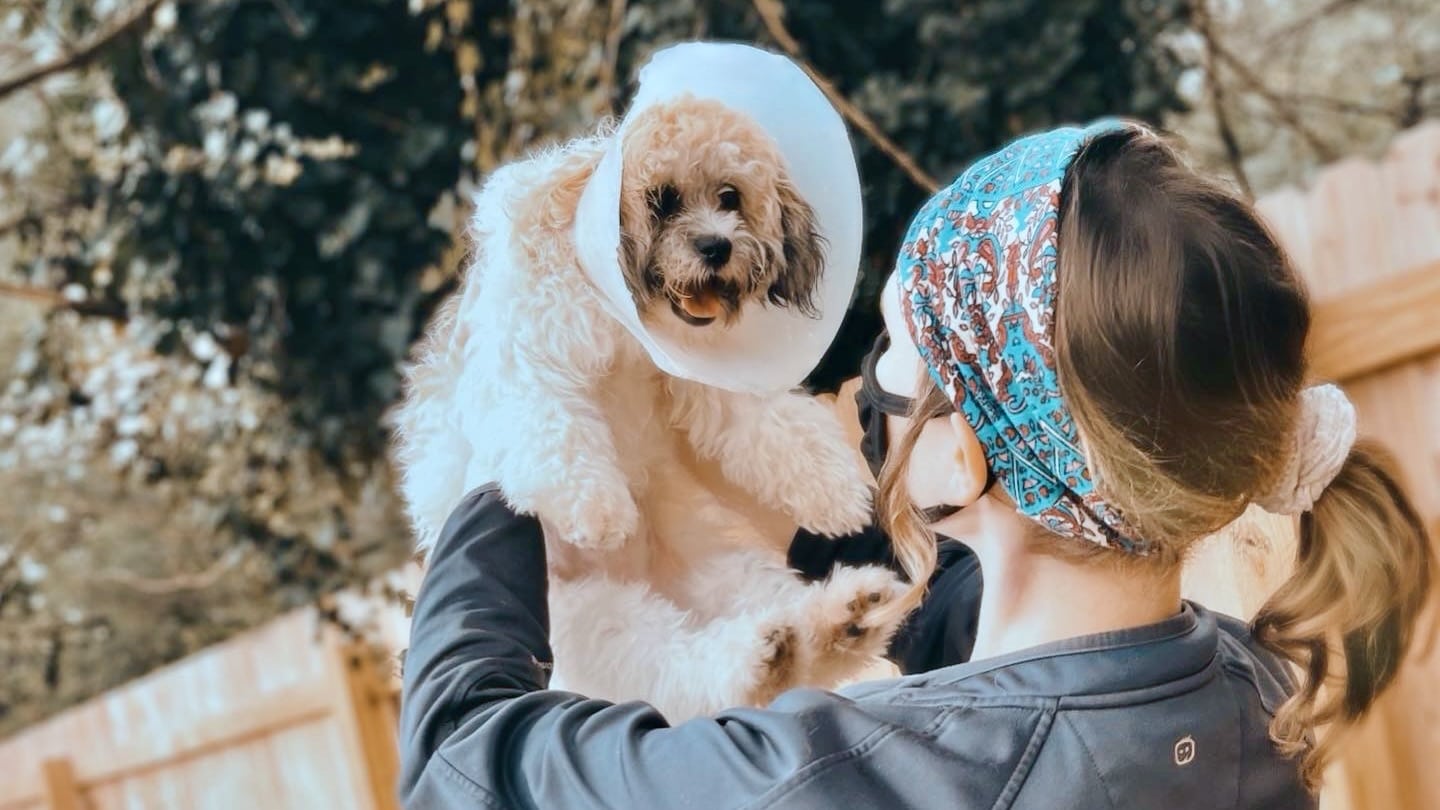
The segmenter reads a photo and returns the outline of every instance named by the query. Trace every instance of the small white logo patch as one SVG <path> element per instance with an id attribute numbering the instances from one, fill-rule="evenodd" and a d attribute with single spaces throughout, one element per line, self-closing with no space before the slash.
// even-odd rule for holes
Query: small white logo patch
<path id="1" fill-rule="evenodd" d="M 1177 741 L 1174 748 L 1174 761 L 1177 766 L 1185 766 L 1191 763 L 1195 759 L 1196 753 L 1196 746 L 1195 742 L 1191 736 L 1186 736 Z"/>

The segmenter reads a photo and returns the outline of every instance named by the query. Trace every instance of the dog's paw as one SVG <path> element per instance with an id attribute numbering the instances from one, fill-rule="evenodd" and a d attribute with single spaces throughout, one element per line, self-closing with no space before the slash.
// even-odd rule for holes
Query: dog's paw
<path id="1" fill-rule="evenodd" d="M 629 489 L 623 482 L 596 477 L 583 480 L 566 493 L 566 504 L 558 512 L 554 522 L 563 540 L 578 547 L 601 550 L 612 550 L 620 547 L 637 532 L 640 519 L 638 507 Z"/>
<path id="2" fill-rule="evenodd" d="M 763 627 L 753 652 L 749 659 L 752 663 L 749 681 L 741 697 L 741 703 L 756 706 L 764 706 L 797 682 L 800 672 L 800 646 L 802 633 L 788 623 L 778 622 Z"/>
<path id="3" fill-rule="evenodd" d="M 637 504 L 623 480 L 601 475 L 573 476 L 559 486 L 524 487 L 510 485 L 505 489 L 507 498 L 518 511 L 538 516 L 563 541 L 581 548 L 601 550 L 615 550 L 637 533 L 640 520 Z"/>
<path id="4" fill-rule="evenodd" d="M 827 686 L 851 674 L 874 658 L 883 654 L 889 642 L 903 619 L 903 615 L 889 616 L 883 610 L 904 594 L 907 586 L 894 572 L 879 566 L 849 567 L 838 567 L 828 580 L 813 585 L 809 606 L 807 647 L 812 657 L 809 663 L 810 679 Z"/>

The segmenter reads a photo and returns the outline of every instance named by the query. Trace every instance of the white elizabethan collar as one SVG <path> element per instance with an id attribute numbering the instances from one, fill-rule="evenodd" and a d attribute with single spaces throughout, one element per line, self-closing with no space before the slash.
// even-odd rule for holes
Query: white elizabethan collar
<path id="1" fill-rule="evenodd" d="M 1310 510 L 1326 487 L 1335 479 L 1348 456 L 1356 438 L 1356 412 L 1350 401 L 1337 386 L 1327 384 L 1308 388 L 1301 392 L 1295 430 L 1286 466 L 1268 492 L 1254 499 L 1256 504 L 1272 514 L 1298 515 Z"/>
<path id="2" fill-rule="evenodd" d="M 741 44 L 685 43 L 658 51 L 639 73 L 639 90 L 604 157 L 584 190 L 577 212 L 575 234 L 580 263 L 610 312 L 641 342 L 656 365 L 666 373 L 727 390 L 762 393 L 794 388 L 814 368 L 834 338 L 852 298 L 859 265 L 862 228 L 861 191 L 854 153 L 841 117 L 819 89 L 795 63 L 782 56 Z M 620 267 L 621 142 L 627 124 L 645 108 L 687 95 L 719 102 L 750 117 L 775 141 L 794 187 L 815 212 L 818 231 L 825 241 L 826 265 L 815 300 L 820 317 L 809 317 L 795 309 L 747 303 L 738 320 L 700 348 L 644 328 Z"/>

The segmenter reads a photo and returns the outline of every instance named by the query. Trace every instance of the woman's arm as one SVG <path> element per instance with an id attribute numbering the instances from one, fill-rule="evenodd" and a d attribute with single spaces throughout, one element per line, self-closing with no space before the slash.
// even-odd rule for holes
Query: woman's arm
<path id="1" fill-rule="evenodd" d="M 851 748 L 881 725 L 857 706 L 828 692 L 792 691 L 769 710 L 735 710 L 673 728 L 651 707 L 640 702 L 618 705 L 545 689 L 549 664 L 544 542 L 538 521 L 513 513 L 493 487 L 469 494 L 446 525 L 428 561 L 428 572 L 415 606 L 410 649 L 405 656 L 402 719 L 402 796 L 407 807 L 432 808 L 739 807 L 818 773 L 846 758 L 825 756 Z"/>

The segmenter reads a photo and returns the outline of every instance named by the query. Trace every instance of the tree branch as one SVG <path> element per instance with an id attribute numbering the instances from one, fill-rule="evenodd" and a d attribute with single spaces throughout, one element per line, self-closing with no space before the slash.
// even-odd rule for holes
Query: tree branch
<path id="1" fill-rule="evenodd" d="M 611 0 L 609 11 L 609 24 L 605 44 L 604 56 L 597 79 L 597 86 L 599 90 L 598 111 L 603 114 L 614 113 L 616 82 L 620 45 L 622 38 L 628 0 Z"/>
<path id="2" fill-rule="evenodd" d="M 843 96 L 833 84 L 802 57 L 800 45 L 786 29 L 783 22 L 784 10 L 780 0 L 753 0 L 754 7 L 771 36 L 800 66 L 847 119 L 881 150 L 919 186 L 931 194 L 940 188 L 938 181 L 922 169 L 914 158 L 887 137 L 868 115 Z"/>
<path id="3" fill-rule="evenodd" d="M 60 292 L 45 288 L 20 285 L 0 281 L 0 296 L 33 302 L 53 307 L 67 307 L 70 303 Z"/>
<path id="4" fill-rule="evenodd" d="M 1403 111 L 1380 105 L 1354 101 L 1311 93 L 1291 93 L 1287 96 L 1294 104 L 1324 109 L 1337 113 L 1361 116 L 1371 116 L 1397 121 L 1403 119 Z"/>
<path id="5" fill-rule="evenodd" d="M 53 75 L 81 68 L 95 59 L 109 46 L 123 36 L 147 23 L 154 11 L 164 0 L 147 0 L 141 6 L 120 21 L 85 44 L 76 47 L 58 58 L 32 68 L 17 75 L 0 81 L 0 99 Z"/>
<path id="6" fill-rule="evenodd" d="M 1194 10 L 1197 29 L 1205 43 L 1207 84 L 1219 136 L 1236 180 L 1247 197 L 1253 199 L 1253 190 L 1244 167 L 1242 150 L 1230 119 L 1226 103 L 1225 89 L 1221 81 L 1216 58 L 1216 43 L 1207 10 L 1202 3 L 1197 3 Z"/>
<path id="7" fill-rule="evenodd" d="M 46 288 L 0 282 L 0 296 L 35 303 L 52 308 L 67 309 L 81 315 L 99 317 L 122 322 L 129 319 L 122 305 L 107 302 L 87 300 L 71 301 L 60 292 Z"/>
<path id="8" fill-rule="evenodd" d="M 1323 162 L 1333 161 L 1339 157 L 1334 150 L 1303 122 L 1291 104 L 1272 90 L 1238 57 L 1221 43 L 1209 25 L 1209 18 L 1200 8 L 1201 4 L 1197 4 L 1197 17 L 1203 17 L 1206 21 L 1204 25 L 1207 48 L 1218 61 L 1223 61 L 1245 85 L 1267 102 L 1276 115 L 1303 139 Z"/>
<path id="9" fill-rule="evenodd" d="M 1266 36 L 1270 43 L 1275 44 L 1287 41 L 1292 41 L 1298 37 L 1309 33 L 1308 29 L 1323 20 L 1351 7 L 1359 5 L 1362 0 L 1330 0 L 1332 1 L 1308 15 L 1269 32 Z"/>
<path id="10" fill-rule="evenodd" d="M 93 579 L 123 586 L 148 595 L 161 595 L 187 591 L 196 591 L 210 588 L 238 563 L 239 557 L 232 555 L 223 555 L 204 570 L 198 572 L 178 574 L 160 578 L 145 577 L 124 569 L 110 569 L 93 574 Z"/>

